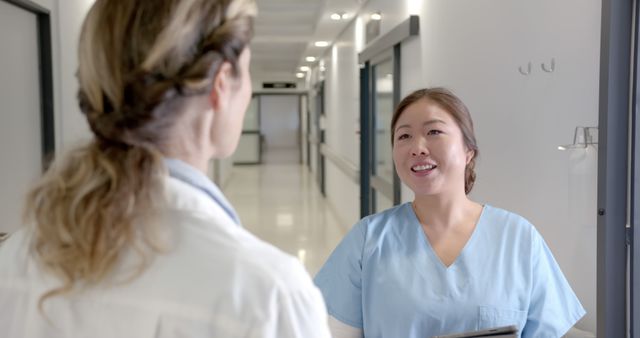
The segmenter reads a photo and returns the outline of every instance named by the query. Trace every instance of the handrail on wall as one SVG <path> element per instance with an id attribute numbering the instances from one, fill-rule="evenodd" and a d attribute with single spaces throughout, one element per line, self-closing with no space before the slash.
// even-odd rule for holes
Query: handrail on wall
<path id="1" fill-rule="evenodd" d="M 351 162 L 352 161 L 347 160 L 325 144 L 320 144 L 320 153 L 330 160 L 345 174 L 351 179 L 354 183 L 359 184 L 360 172 L 357 166 Z"/>

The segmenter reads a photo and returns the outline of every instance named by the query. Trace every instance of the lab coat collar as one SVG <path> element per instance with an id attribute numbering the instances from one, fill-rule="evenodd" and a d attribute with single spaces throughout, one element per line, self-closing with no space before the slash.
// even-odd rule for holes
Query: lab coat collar
<path id="1" fill-rule="evenodd" d="M 237 225 L 241 225 L 239 217 L 234 209 L 224 195 L 216 185 L 216 184 L 200 171 L 188 164 L 178 159 L 170 158 L 165 158 L 164 162 L 171 177 L 183 182 L 205 194 L 225 211 L 228 215 Z"/>

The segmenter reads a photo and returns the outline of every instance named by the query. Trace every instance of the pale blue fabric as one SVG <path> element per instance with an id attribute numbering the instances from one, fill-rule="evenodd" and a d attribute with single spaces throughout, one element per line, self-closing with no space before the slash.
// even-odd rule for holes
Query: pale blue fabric
<path id="1" fill-rule="evenodd" d="M 355 225 L 334 251 L 315 278 L 315 283 L 323 293 L 330 315 L 346 324 L 363 329 L 366 338 L 427 338 L 432 336 L 514 324 L 519 327 L 522 337 L 560 337 L 586 313 L 565 278 L 540 234 L 527 220 L 513 213 L 489 206 L 484 206 L 480 219 L 471 237 L 455 262 L 447 268 L 433 251 L 410 204 L 407 203 L 363 219 Z"/>
<path id="2" fill-rule="evenodd" d="M 204 193 L 214 200 L 234 221 L 236 224 L 241 225 L 240 220 L 235 210 L 217 186 L 205 175 L 202 172 L 188 164 L 178 159 L 169 158 L 165 158 L 164 162 L 169 172 L 170 176 L 190 185 L 196 188 Z"/>

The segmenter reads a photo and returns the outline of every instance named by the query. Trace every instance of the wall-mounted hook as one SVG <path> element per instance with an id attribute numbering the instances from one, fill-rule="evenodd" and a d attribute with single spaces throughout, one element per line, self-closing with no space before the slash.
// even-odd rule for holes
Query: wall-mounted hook
<path id="1" fill-rule="evenodd" d="M 586 149 L 589 145 L 596 146 L 598 145 L 598 127 L 585 127 L 579 126 L 575 128 L 573 142 L 572 144 L 558 146 L 558 150 L 564 150 L 571 149 L 582 148 Z"/>
<path id="2" fill-rule="evenodd" d="M 526 72 L 525 70 L 523 70 L 522 66 L 519 66 L 518 71 L 523 75 L 528 75 L 530 74 L 532 69 L 532 65 L 531 62 L 528 62 L 527 68 Z"/>
<path id="3" fill-rule="evenodd" d="M 554 72 L 555 68 L 555 58 L 552 58 L 550 63 L 550 67 L 549 65 L 548 67 L 546 63 L 542 63 L 541 66 L 542 70 L 543 70 L 546 72 L 550 73 Z"/>

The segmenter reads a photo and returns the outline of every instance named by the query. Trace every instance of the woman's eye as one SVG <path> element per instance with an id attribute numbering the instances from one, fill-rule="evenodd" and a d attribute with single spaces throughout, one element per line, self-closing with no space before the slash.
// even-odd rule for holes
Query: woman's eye
<path id="1" fill-rule="evenodd" d="M 401 140 L 409 138 L 409 135 L 407 134 L 402 134 L 398 136 L 398 140 Z"/>
<path id="2" fill-rule="evenodd" d="M 438 130 L 430 130 L 428 133 L 428 135 L 438 135 L 442 133 L 442 131 Z"/>

